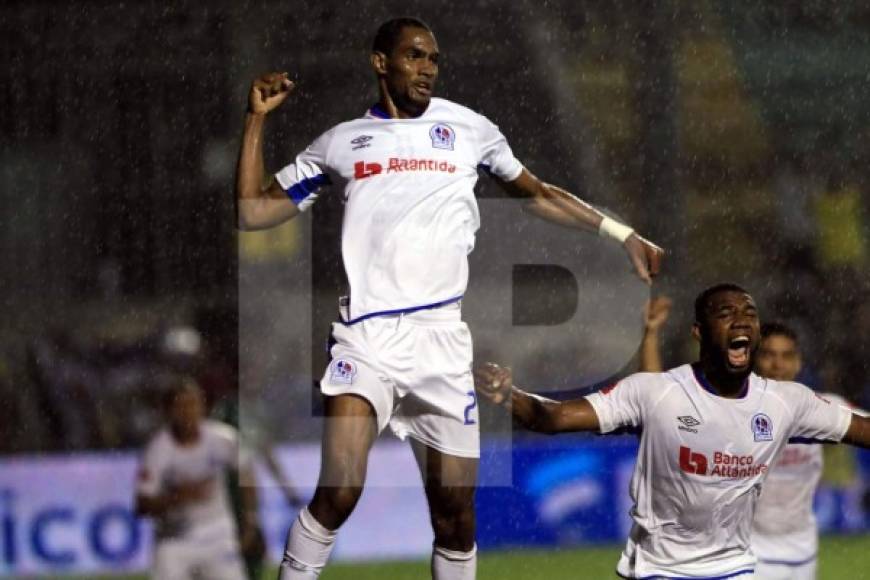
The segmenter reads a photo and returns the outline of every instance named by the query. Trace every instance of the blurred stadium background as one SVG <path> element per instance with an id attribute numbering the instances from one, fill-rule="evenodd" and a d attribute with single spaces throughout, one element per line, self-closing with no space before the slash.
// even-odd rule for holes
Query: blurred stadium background
<path id="1" fill-rule="evenodd" d="M 130 515 L 137 450 L 160 423 L 159 397 L 173 375 L 184 371 L 200 379 L 215 415 L 236 419 L 251 446 L 276 458 L 302 494 L 309 493 L 317 468 L 318 402 L 311 383 L 326 361 L 322 346 L 343 281 L 338 255 L 341 196 L 324 196 L 310 217 L 266 233 L 237 235 L 233 227 L 233 172 L 249 82 L 264 70 L 289 70 L 300 90 L 270 121 L 266 166 L 277 169 L 325 128 L 360 114 L 377 97 L 366 60 L 372 34 L 381 20 L 412 13 L 431 23 L 444 53 L 439 94 L 477 109 L 498 123 L 530 170 L 621 216 L 671 253 L 654 291 L 672 296 L 677 304 L 665 332 L 665 359 L 675 364 L 691 356 L 689 302 L 703 286 L 726 279 L 746 285 L 760 302 L 763 318 L 785 320 L 798 329 L 805 344 L 805 382 L 870 408 L 870 279 L 867 274 L 870 192 L 870 5 L 859 0 L 778 2 L 719 0 L 397 2 L 287 1 L 185 3 L 81 2 L 6 2 L 0 7 L 2 215 L 0 266 L 0 575 L 50 578 L 140 573 L 147 568 L 150 528 Z M 482 578 L 610 577 L 625 531 L 633 440 L 584 437 L 547 439 L 514 432 L 484 408 L 485 468 L 479 500 Z M 590 236 L 571 241 L 590 257 L 578 298 L 590 325 L 504 334 L 530 308 L 556 309 L 573 292 L 556 271 L 514 270 L 521 217 L 500 219 L 503 204 L 495 187 L 481 179 L 483 228 L 466 308 L 479 356 L 510 362 L 523 383 L 571 393 L 635 369 L 644 291 L 607 266 L 614 261 Z M 372 485 L 337 545 L 336 564 L 323 578 L 425 577 L 424 564 L 357 567 L 358 560 L 417 560 L 427 557 L 431 537 L 415 470 L 405 447 L 386 439 L 373 456 Z M 867 578 L 869 455 L 842 450 L 830 461 L 816 509 L 827 538 L 821 552 L 822 578 Z M 261 511 L 274 559 L 293 514 L 263 468 Z"/>

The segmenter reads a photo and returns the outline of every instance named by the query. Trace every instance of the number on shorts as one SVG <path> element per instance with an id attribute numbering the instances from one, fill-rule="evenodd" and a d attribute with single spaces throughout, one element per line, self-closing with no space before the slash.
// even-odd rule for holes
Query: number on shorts
<path id="1" fill-rule="evenodd" d="M 476 424 L 476 420 L 470 417 L 471 412 L 476 408 L 477 404 L 476 393 L 472 390 L 467 392 L 467 394 L 471 399 L 471 403 L 465 407 L 464 414 L 464 425 L 472 425 Z"/>

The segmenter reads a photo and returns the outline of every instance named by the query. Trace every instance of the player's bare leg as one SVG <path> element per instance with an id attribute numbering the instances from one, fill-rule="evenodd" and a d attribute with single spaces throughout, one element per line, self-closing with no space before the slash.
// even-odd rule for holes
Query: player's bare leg
<path id="1" fill-rule="evenodd" d="M 349 394 L 326 398 L 326 417 L 323 436 L 321 470 L 317 489 L 309 506 L 301 512 L 288 534 L 287 543 L 279 575 L 279 580 L 313 580 L 317 578 L 327 561 L 335 540 L 336 531 L 351 514 L 361 495 L 366 476 L 368 454 L 377 435 L 377 422 L 374 410 L 368 401 L 358 396 Z"/>
<path id="2" fill-rule="evenodd" d="M 432 576 L 434 580 L 473 580 L 476 575 L 475 516 L 474 499 L 479 459 L 447 455 L 412 440 L 412 445 L 419 465 L 429 506 L 431 521 L 435 538 L 432 559 Z"/>

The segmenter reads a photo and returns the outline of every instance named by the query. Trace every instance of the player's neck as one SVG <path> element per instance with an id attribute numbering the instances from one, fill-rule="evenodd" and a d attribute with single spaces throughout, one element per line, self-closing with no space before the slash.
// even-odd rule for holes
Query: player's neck
<path id="1" fill-rule="evenodd" d="M 419 117 L 425 112 L 426 108 L 419 110 L 407 110 L 399 107 L 396 100 L 390 94 L 385 81 L 381 80 L 379 86 L 380 97 L 378 103 L 382 110 L 392 119 L 410 119 Z"/>
<path id="2" fill-rule="evenodd" d="M 195 444 L 199 441 L 201 428 L 198 426 L 193 430 L 181 430 L 171 427 L 170 428 L 170 432 L 173 438 L 173 440 L 181 446 L 191 446 Z"/>
<path id="3" fill-rule="evenodd" d="M 749 374 L 748 372 L 739 374 L 730 373 L 721 368 L 708 359 L 703 358 L 692 366 L 701 382 L 703 387 L 724 398 L 740 398 L 745 394 L 746 384 Z"/>

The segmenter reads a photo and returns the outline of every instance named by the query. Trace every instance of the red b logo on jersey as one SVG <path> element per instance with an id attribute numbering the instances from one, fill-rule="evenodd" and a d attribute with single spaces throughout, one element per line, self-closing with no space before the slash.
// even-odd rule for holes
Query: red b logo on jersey
<path id="1" fill-rule="evenodd" d="M 362 161 L 354 163 L 354 178 L 361 179 L 382 173 L 382 166 L 377 163 L 366 163 Z"/>
<path id="2" fill-rule="evenodd" d="M 680 469 L 688 473 L 702 475 L 707 475 L 707 458 L 702 454 L 692 452 L 690 448 L 683 446 L 680 447 L 679 463 Z"/>

